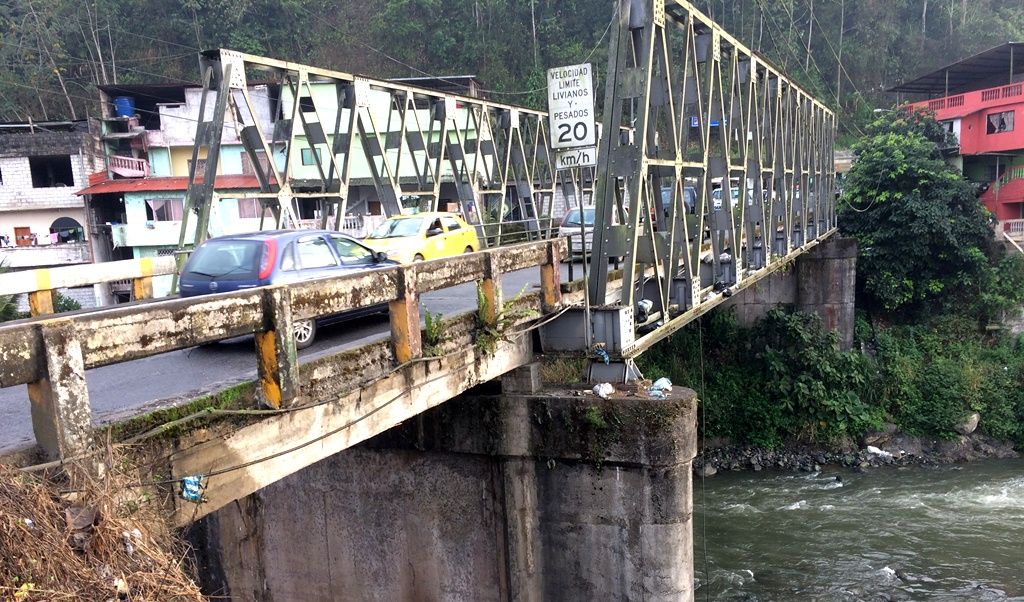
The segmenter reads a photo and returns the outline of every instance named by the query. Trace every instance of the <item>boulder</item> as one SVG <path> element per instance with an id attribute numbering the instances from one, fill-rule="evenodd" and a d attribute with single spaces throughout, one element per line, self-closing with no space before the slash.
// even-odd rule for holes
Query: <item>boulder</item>
<path id="1" fill-rule="evenodd" d="M 970 435 L 977 429 L 980 419 L 980 414 L 974 411 L 959 424 L 955 426 L 955 431 L 962 435 Z"/>
<path id="2" fill-rule="evenodd" d="M 717 469 L 713 465 L 709 464 L 705 464 L 700 466 L 696 468 L 697 476 L 702 477 L 714 477 L 717 473 Z"/>

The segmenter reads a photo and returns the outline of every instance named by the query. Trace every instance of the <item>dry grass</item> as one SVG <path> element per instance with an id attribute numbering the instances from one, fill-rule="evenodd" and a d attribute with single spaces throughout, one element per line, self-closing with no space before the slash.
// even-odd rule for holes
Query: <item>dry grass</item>
<path id="1" fill-rule="evenodd" d="M 129 486 L 136 481 L 126 466 L 113 463 L 108 460 L 107 466 L 121 466 L 101 479 L 62 477 L 62 483 L 43 480 L 10 467 L 0 466 L 0 600 L 21 602 L 69 600 L 98 601 L 200 601 L 205 599 L 189 576 L 180 544 L 160 507 L 142 490 Z M 60 492 L 67 489 L 75 490 L 70 494 Z"/>

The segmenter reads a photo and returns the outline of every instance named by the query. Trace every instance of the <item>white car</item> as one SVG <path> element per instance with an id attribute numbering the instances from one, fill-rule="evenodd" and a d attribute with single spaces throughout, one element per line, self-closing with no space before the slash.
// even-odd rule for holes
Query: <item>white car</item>
<path id="1" fill-rule="evenodd" d="M 596 211 L 595 207 L 585 207 L 582 211 L 582 221 L 580 209 L 573 209 L 565 214 L 559 228 L 559 236 L 570 236 L 570 250 L 573 256 L 582 255 L 591 251 Z M 581 225 L 584 233 L 581 240 Z"/>

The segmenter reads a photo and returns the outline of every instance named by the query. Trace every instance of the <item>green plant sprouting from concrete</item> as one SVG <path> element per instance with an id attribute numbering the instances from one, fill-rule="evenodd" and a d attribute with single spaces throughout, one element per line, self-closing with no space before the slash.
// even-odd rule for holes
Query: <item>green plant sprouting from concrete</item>
<path id="1" fill-rule="evenodd" d="M 511 328 L 521 321 L 538 315 L 536 310 L 521 307 L 520 302 L 525 292 L 526 286 L 513 298 L 502 303 L 493 322 L 486 319 L 491 313 L 490 301 L 484 293 L 482 286 L 478 282 L 477 289 L 478 310 L 475 316 L 475 324 L 474 343 L 478 350 L 487 354 L 493 354 L 499 342 L 511 340 L 509 336 Z"/>
<path id="2" fill-rule="evenodd" d="M 429 357 L 436 357 L 441 355 L 443 345 L 447 339 L 444 329 L 445 325 L 441 314 L 424 310 L 425 326 L 423 333 L 423 355 Z"/>

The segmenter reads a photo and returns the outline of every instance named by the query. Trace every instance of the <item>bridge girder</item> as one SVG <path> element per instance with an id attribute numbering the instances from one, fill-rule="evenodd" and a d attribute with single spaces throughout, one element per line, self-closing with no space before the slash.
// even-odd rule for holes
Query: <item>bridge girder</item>
<path id="1" fill-rule="evenodd" d="M 600 139 L 595 197 L 597 218 L 593 246 L 596 266 L 621 257 L 623 275 L 621 291 L 610 290 L 607 271 L 592 270 L 588 293 L 597 313 L 607 313 L 591 319 L 597 345 L 602 343 L 599 331 L 609 326 L 614 332 L 605 343 L 605 352 L 627 358 L 637 354 L 704 311 L 703 307 L 769 273 L 833 232 L 836 224 L 833 160 L 835 117 L 831 110 L 685 0 L 619 0 L 610 46 L 602 131 L 621 133 Z M 690 188 L 696 198 L 691 209 L 686 198 Z"/>
<path id="2" fill-rule="evenodd" d="M 222 49 L 202 53 L 203 94 L 179 244 L 179 260 L 207 237 L 210 206 L 219 197 L 255 199 L 272 212 L 278 227 L 297 227 L 296 199 L 318 199 L 321 214 L 320 227 L 339 229 L 350 204 L 352 186 L 372 183 L 386 216 L 402 212 L 402 197 L 419 197 L 422 210 L 439 210 L 442 184 L 453 183 L 463 215 L 477 228 L 483 245 L 497 244 L 509 230 L 506 215 L 516 215 L 509 203 L 516 202 L 530 241 L 549 233 L 557 182 L 562 179 L 567 190 L 576 190 L 575 182 L 592 183 L 592 168 L 579 168 L 572 173 L 556 174 L 547 129 L 547 112 L 279 60 Z M 203 173 L 216 173 L 220 153 L 214 152 L 227 137 L 228 122 L 233 122 L 260 187 L 258 192 L 241 194 L 218 191 L 211 177 L 204 180 Z M 272 104 L 270 129 L 261 123 L 249 76 L 258 72 L 261 84 L 267 76 L 281 89 L 275 98 L 262 99 Z M 308 150 L 306 167 L 296 167 L 301 152 Z M 207 156 L 202 172 L 197 160 L 205 147 Z M 190 237 L 189 219 L 197 219 L 194 237 Z"/>

